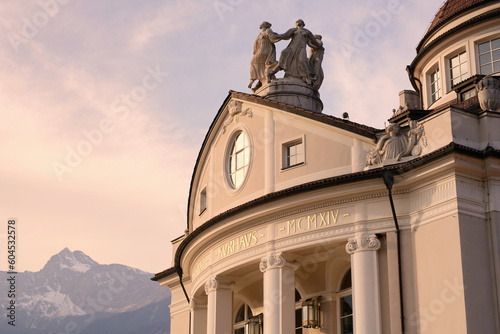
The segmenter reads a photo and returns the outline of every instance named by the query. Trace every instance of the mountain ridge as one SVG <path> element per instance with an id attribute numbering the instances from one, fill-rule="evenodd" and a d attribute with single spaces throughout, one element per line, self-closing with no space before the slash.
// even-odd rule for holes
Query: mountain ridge
<path id="1" fill-rule="evenodd" d="M 63 250 L 52 256 L 41 270 L 37 272 L 26 271 L 16 274 L 16 294 L 15 301 L 17 308 L 16 325 L 15 332 L 19 333 L 20 326 L 26 332 L 32 331 L 42 333 L 60 330 L 60 326 L 65 322 L 78 324 L 78 328 L 82 330 L 99 320 L 103 327 L 109 328 L 113 326 L 112 319 L 115 315 L 133 312 L 141 313 L 145 307 L 158 304 L 166 308 L 160 319 L 155 320 L 156 327 L 164 328 L 161 321 L 169 323 L 169 310 L 167 306 L 170 302 L 170 291 L 150 281 L 151 274 L 138 269 L 119 264 L 100 264 L 81 251 L 72 251 L 65 247 Z M 6 319 L 6 307 L 10 301 L 6 294 L 0 293 L 0 317 Z M 8 291 L 8 280 L 0 280 L 0 291 Z M 13 329 L 3 326 L 8 322 L 4 321 L 0 326 L 0 332 Z M 149 323 L 139 324 L 147 328 Z M 5 277 L 8 273 L 0 272 Z M 158 333 L 152 329 L 151 334 Z M 111 322 L 106 324 L 106 319 Z"/>

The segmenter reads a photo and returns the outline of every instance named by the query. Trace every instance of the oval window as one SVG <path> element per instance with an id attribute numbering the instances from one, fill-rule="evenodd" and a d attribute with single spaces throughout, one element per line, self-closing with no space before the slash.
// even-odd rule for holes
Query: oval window
<path id="1" fill-rule="evenodd" d="M 250 150 L 249 141 L 247 135 L 243 132 L 238 132 L 234 137 L 229 154 L 228 166 L 229 176 L 230 181 L 232 186 L 236 189 L 240 187 L 243 183 L 246 177 L 249 165 L 250 159 Z"/>

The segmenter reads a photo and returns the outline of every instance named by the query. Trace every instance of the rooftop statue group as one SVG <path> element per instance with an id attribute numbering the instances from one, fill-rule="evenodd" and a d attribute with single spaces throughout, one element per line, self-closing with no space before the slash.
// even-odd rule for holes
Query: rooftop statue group
<path id="1" fill-rule="evenodd" d="M 296 27 L 290 29 L 286 32 L 282 34 L 275 33 L 271 29 L 271 23 L 267 22 L 263 22 L 260 26 L 261 32 L 258 36 L 254 44 L 253 57 L 251 61 L 250 72 L 250 83 L 248 86 L 254 92 L 258 90 L 265 82 L 270 83 L 276 79 L 275 74 L 281 70 L 285 71 L 285 78 L 290 77 L 300 78 L 306 84 L 312 86 L 316 89 L 320 89 L 324 76 L 321 65 L 323 60 L 324 50 L 321 35 L 314 35 L 308 30 L 304 28 L 305 24 L 303 20 L 300 19 L 296 21 Z M 291 40 L 289 44 L 281 53 L 278 62 L 276 59 L 276 49 L 274 43 L 283 40 Z M 309 59 L 307 56 L 306 46 L 310 47 Z M 252 88 L 255 81 L 257 81 L 256 85 Z"/>

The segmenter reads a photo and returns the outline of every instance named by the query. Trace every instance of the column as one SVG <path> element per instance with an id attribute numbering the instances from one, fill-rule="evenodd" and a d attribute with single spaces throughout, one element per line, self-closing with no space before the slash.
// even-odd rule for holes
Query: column
<path id="1" fill-rule="evenodd" d="M 234 283 L 224 282 L 217 277 L 211 277 L 205 285 L 205 291 L 208 296 L 207 313 L 207 334 L 232 334 L 233 326 L 232 312 L 233 298 L 232 294 L 234 285 Z"/>
<path id="2" fill-rule="evenodd" d="M 295 284 L 294 272 L 299 266 L 295 263 L 287 262 L 284 258 L 281 253 L 272 253 L 261 259 L 260 265 L 260 269 L 263 274 L 264 296 L 264 333 L 281 334 L 291 334 L 295 333 Z"/>
<path id="3" fill-rule="evenodd" d="M 191 334 L 203 334 L 207 333 L 207 302 L 202 302 L 198 300 L 193 298 L 190 303 L 191 319 Z"/>
<path id="4" fill-rule="evenodd" d="M 381 334 L 381 323 L 380 300 L 377 255 L 377 251 L 380 247 L 380 242 L 374 234 L 357 234 L 354 238 L 350 238 L 346 246 L 346 250 L 351 256 L 352 283 L 353 297 L 353 306 L 354 334 Z"/>

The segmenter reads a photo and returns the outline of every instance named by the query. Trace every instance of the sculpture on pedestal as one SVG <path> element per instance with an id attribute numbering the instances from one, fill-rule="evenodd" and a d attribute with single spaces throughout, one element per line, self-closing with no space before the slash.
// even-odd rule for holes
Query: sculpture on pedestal
<path id="1" fill-rule="evenodd" d="M 272 82 L 272 76 L 282 69 L 285 73 L 285 77 L 290 76 L 300 78 L 307 84 L 313 85 L 310 75 L 311 71 L 309 67 L 306 50 L 306 46 L 319 49 L 324 47 L 320 44 L 319 44 L 313 34 L 308 30 L 304 28 L 305 24 L 303 20 L 300 19 L 296 21 L 296 27 L 290 29 L 283 34 L 278 34 L 271 31 L 267 33 L 275 40 L 291 40 L 288 46 L 281 52 L 278 64 L 268 75 L 268 82 Z"/>
<path id="2" fill-rule="evenodd" d="M 250 82 L 247 88 L 251 88 L 254 92 L 262 86 L 262 83 L 266 81 L 268 72 L 277 65 L 276 56 L 276 51 L 274 43 L 278 40 L 271 40 L 270 35 L 274 34 L 271 29 L 271 23 L 264 21 L 260 26 L 261 32 L 255 40 L 254 45 L 253 55 L 250 66 Z M 254 88 L 251 87 L 255 81 L 258 81 Z"/>
<path id="3" fill-rule="evenodd" d="M 322 64 L 324 53 L 324 48 L 322 47 L 320 48 L 310 48 L 309 61 L 309 66 L 312 73 L 311 75 L 314 89 L 319 90 L 324 78 L 324 73 L 322 68 Z M 322 39 L 322 35 L 314 35 L 317 42 L 322 46 L 323 46 Z"/>
<path id="4" fill-rule="evenodd" d="M 298 78 L 308 85 L 313 85 L 318 89 L 323 79 L 323 73 L 321 66 L 324 50 L 320 35 L 314 35 L 308 30 L 304 28 L 305 24 L 303 20 L 300 19 L 296 21 L 296 27 L 290 29 L 281 35 L 270 30 L 271 24 L 265 21 L 261 25 L 261 32 L 255 41 L 254 50 L 254 55 L 251 62 L 251 75 L 249 87 L 251 89 L 255 80 L 260 80 L 252 90 L 255 91 L 262 86 L 264 72 L 268 83 L 276 79 L 275 74 L 282 70 L 285 72 L 285 77 L 293 77 Z M 280 54 L 279 63 L 275 59 L 275 48 L 273 43 L 283 40 L 291 40 L 290 43 Z M 308 46 L 312 49 L 308 60 L 306 48 Z"/>

